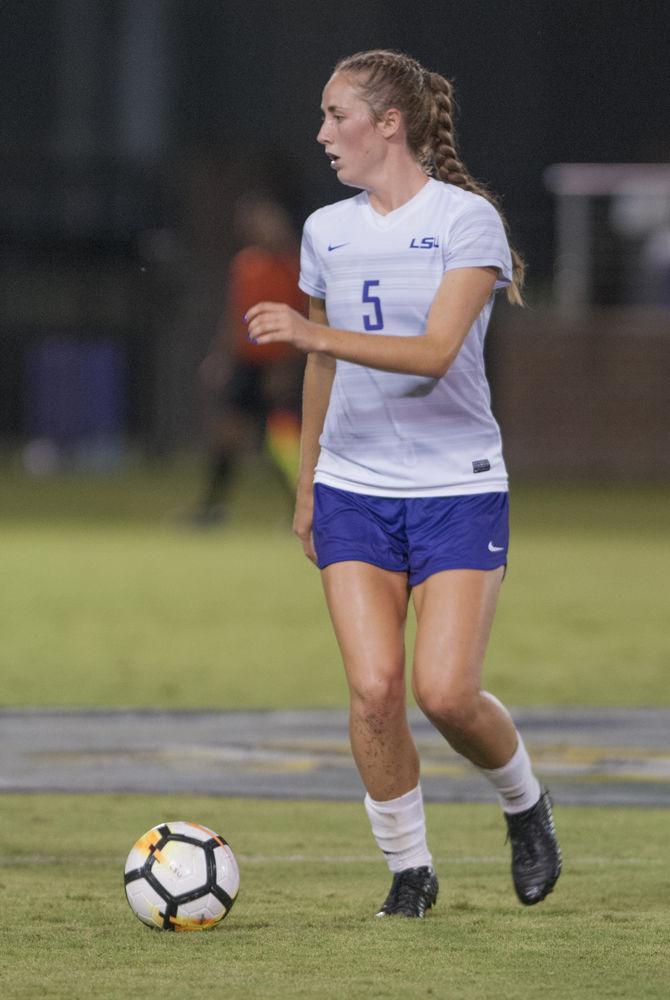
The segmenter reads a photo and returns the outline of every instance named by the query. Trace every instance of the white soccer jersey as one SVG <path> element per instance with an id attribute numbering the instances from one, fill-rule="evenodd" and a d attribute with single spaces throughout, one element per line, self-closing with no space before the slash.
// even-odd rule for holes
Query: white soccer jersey
<path id="1" fill-rule="evenodd" d="M 494 298 L 493 294 L 470 330 L 454 363 L 442 379 L 386 372 L 338 360 L 314 481 L 352 492 L 382 496 L 419 497 L 506 491 L 507 481 L 499 429 L 492 414 L 483 358 L 484 340 Z M 444 273 L 453 268 L 491 266 L 499 269 L 496 289 L 510 284 L 512 273 L 511 255 L 500 215 L 486 199 L 431 178 L 411 200 L 383 217 L 372 209 L 366 192 L 315 211 L 305 223 L 302 242 L 300 288 L 309 295 L 324 299 L 329 323 L 333 328 L 398 336 L 423 335 L 429 310 Z"/>

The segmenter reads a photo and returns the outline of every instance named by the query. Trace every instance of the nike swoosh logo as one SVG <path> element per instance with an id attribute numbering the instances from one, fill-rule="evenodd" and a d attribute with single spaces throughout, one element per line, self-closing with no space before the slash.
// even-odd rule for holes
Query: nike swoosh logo
<path id="1" fill-rule="evenodd" d="M 500 552 L 504 550 L 504 546 L 499 547 L 494 545 L 492 541 L 490 541 L 488 545 L 488 550 L 493 553 L 498 552 Z"/>
<path id="2" fill-rule="evenodd" d="M 345 243 L 334 245 L 328 245 L 328 251 L 330 252 L 345 246 L 349 245 L 349 241 Z"/>

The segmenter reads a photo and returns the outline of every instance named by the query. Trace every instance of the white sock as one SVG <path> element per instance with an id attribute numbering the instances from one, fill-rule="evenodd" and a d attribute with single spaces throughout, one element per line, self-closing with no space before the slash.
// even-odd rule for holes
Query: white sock
<path id="1" fill-rule="evenodd" d="M 511 759 L 502 767 L 495 769 L 478 768 L 482 774 L 489 780 L 496 790 L 497 796 L 504 811 L 511 814 L 523 812 L 537 803 L 541 794 L 541 786 L 533 773 L 531 763 L 521 735 L 517 731 L 518 745 Z"/>
<path id="2" fill-rule="evenodd" d="M 427 866 L 432 868 L 432 858 L 428 850 L 426 839 L 426 828 L 421 787 L 419 783 L 415 788 L 401 796 L 387 801 L 375 801 L 366 793 L 365 806 L 377 844 L 384 853 L 389 869 L 395 873 L 405 869 Z"/>

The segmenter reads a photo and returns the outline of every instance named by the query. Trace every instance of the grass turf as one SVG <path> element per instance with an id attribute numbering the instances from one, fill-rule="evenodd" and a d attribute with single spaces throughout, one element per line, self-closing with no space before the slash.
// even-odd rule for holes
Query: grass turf
<path id="1" fill-rule="evenodd" d="M 670 986 L 667 916 L 666 812 L 659 810 L 559 808 L 557 822 L 565 856 L 564 872 L 553 895 L 537 908 L 522 908 L 512 893 L 500 814 L 492 806 L 428 805 L 432 847 L 442 882 L 438 904 L 424 921 L 376 920 L 371 916 L 388 889 L 389 875 L 375 853 L 362 807 L 351 804 L 174 797 L 7 795 L 0 798 L 0 836 L 3 846 L 2 888 L 5 918 L 0 925 L 0 971 L 6 1000 L 103 997 L 107 1000 L 207 994 L 251 998 L 404 998 L 415 995 L 476 1000 L 499 996 L 514 1000 L 537 996 L 568 1000 L 667 997 Z M 139 924 L 126 905 L 122 882 L 123 861 L 134 839 L 159 821 L 191 818 L 217 829 L 229 839 L 241 863 L 241 896 L 228 918 L 213 932 L 191 935 L 159 934 Z"/>
<path id="2" fill-rule="evenodd" d="M 9 795 L 0 797 L 0 836 L 5 864 L 0 879 L 7 918 L 0 924 L 0 981 L 7 1000 L 99 996 L 109 1000 L 212 992 L 243 998 L 436 997 L 525 999 L 536 994 L 564 1000 L 668 996 L 666 812 L 565 808 L 557 816 L 567 864 L 556 893 L 538 908 L 524 910 L 512 896 L 500 817 L 488 806 L 428 806 L 431 843 L 443 878 L 439 904 L 424 922 L 373 921 L 369 915 L 385 894 L 389 877 L 375 853 L 360 805 L 160 797 Z M 316 575 L 286 531 L 287 506 L 252 466 L 237 492 L 229 525 L 222 532 L 187 532 L 172 516 L 195 492 L 193 469 L 140 470 L 103 479 L 70 476 L 34 481 L 6 468 L 0 524 L 5 588 L 0 606 L 0 702 L 5 704 L 294 707 L 345 704 L 345 686 Z M 512 491 L 513 548 L 487 668 L 487 684 L 509 703 L 669 704 L 664 665 L 670 660 L 661 572 L 670 488 L 586 486 L 544 488 L 526 485 Z M 204 935 L 160 935 L 140 926 L 125 904 L 121 875 L 125 855 L 136 836 L 165 818 L 193 818 L 220 830 L 233 844 L 243 869 L 240 900 L 220 930 Z"/>
<path id="3" fill-rule="evenodd" d="M 0 704 L 61 706 L 248 707 L 326 707 L 346 704 L 346 689 L 317 574 L 288 531 L 288 504 L 258 467 L 249 463 L 234 498 L 230 522 L 223 530 L 190 531 L 174 514 L 196 495 L 193 467 L 137 470 L 109 477 L 60 476 L 42 480 L 28 479 L 11 466 L 5 469 L 0 531 L 5 588 L 0 606 Z M 513 489 L 511 559 L 487 660 L 486 685 L 512 705 L 558 704 L 658 705 L 670 702 L 665 670 L 670 659 L 670 634 L 666 628 L 665 569 L 670 486 L 523 486 Z"/>

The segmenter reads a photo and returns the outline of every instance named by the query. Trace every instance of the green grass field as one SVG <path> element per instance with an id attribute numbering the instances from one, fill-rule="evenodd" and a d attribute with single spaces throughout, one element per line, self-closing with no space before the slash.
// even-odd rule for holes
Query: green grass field
<path id="1" fill-rule="evenodd" d="M 536 908 L 518 905 L 511 889 L 501 818 L 491 806 L 428 806 L 428 821 L 442 885 L 437 905 L 424 921 L 376 920 L 371 916 L 387 891 L 389 877 L 382 860 L 377 860 L 363 810 L 356 804 L 114 796 L 8 796 L 1 797 L 2 886 L 5 918 L 0 924 L 0 976 L 3 996 L 11 1000 L 53 998 L 119 1000 L 177 996 L 255 998 L 403 998 L 421 996 L 467 1000 L 550 998 L 557 1000 L 666 998 L 670 991 L 668 925 L 667 814 L 660 810 L 634 811 L 564 808 L 557 819 L 567 861 L 554 894 Z M 122 882 L 123 862 L 133 840 L 159 820 L 194 818 L 223 832 L 239 856 L 242 890 L 232 913 L 217 930 L 195 935 L 160 934 L 139 924 L 126 904 Z"/>
<path id="2" fill-rule="evenodd" d="M 0 836 L 4 863 L 0 880 L 6 917 L 0 924 L 0 991 L 9 1000 L 199 996 L 368 1000 L 420 996 L 459 1000 L 550 998 L 557 1000 L 648 1000 L 669 997 L 667 813 L 662 810 L 559 808 L 557 819 L 566 861 L 556 892 L 538 908 L 521 908 L 511 890 L 501 816 L 490 806 L 428 806 L 431 845 L 443 881 L 438 905 L 425 921 L 376 921 L 370 916 L 388 889 L 388 873 L 379 860 L 360 804 L 107 795 L 69 796 L 0 795 Z M 288 532 L 288 507 L 252 462 L 245 470 L 225 529 L 202 533 L 187 529 L 177 516 L 196 495 L 194 466 L 134 470 L 104 478 L 68 476 L 32 481 L 5 463 L 0 518 L 4 586 L 0 609 L 0 704 L 5 706 L 310 707 L 345 705 L 346 691 L 317 576 Z M 487 666 L 487 686 L 510 704 L 668 705 L 670 701 L 665 563 L 670 517 L 670 486 L 581 485 L 546 487 L 524 484 L 512 492 L 513 546 Z M 139 834 L 164 819 L 194 819 L 220 830 L 236 849 L 242 871 L 241 899 L 219 930 L 203 935 L 161 935 L 141 926 L 126 905 L 121 876 L 126 853 Z"/>
<path id="3" fill-rule="evenodd" d="M 5 589 L 0 608 L 0 705 L 217 707 L 327 707 L 345 704 L 346 690 L 316 570 L 305 559 L 289 531 L 287 503 L 251 463 L 237 492 L 228 527 L 203 533 L 187 529 L 174 514 L 188 506 L 197 489 L 194 468 L 132 472 L 112 477 L 29 480 L 10 468 L 5 472 L 0 531 Z M 653 705 L 670 703 L 667 669 L 670 658 L 665 575 L 670 519 L 670 487 L 559 486 L 553 487 L 517 486 L 512 494 L 513 535 L 510 568 L 503 590 L 487 664 L 486 682 L 490 689 L 512 705 L 563 704 Z"/>

